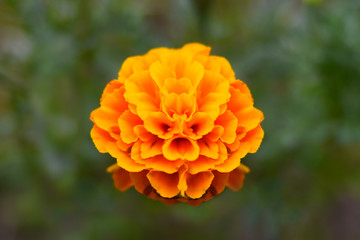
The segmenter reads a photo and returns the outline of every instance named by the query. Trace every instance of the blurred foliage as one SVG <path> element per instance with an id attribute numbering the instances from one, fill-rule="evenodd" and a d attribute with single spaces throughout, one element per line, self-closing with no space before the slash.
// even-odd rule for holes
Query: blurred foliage
<path id="1" fill-rule="evenodd" d="M 121 0 L 43 0 L 22 1 L 2 0 L 0 5 L 0 239 L 223 239 L 360 239 L 360 92 L 360 2 L 355 0 L 241 0 L 185 0 Z M 229 59 L 238 77 L 248 84 L 255 98 L 255 105 L 265 113 L 265 138 L 258 153 L 248 156 L 242 161 L 253 170 L 247 176 L 243 190 L 235 193 L 228 190 L 216 198 L 196 208 L 184 205 L 168 206 L 146 198 L 132 189 L 125 193 L 118 192 L 104 169 L 115 161 L 106 154 L 98 153 L 88 135 L 92 125 L 88 118 L 91 111 L 99 105 L 99 99 L 106 83 L 113 79 L 125 58 L 129 56 L 143 54 L 151 48 L 160 46 L 177 47 L 192 41 L 200 41 L 213 47 L 213 54 L 222 55 Z"/>

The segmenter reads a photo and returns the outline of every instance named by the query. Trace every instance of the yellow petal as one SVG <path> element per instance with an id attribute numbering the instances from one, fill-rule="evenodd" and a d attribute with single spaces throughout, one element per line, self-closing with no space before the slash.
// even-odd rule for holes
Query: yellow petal
<path id="1" fill-rule="evenodd" d="M 176 77 L 173 71 L 167 66 L 159 62 L 154 62 L 150 67 L 150 74 L 152 78 L 155 82 L 159 88 L 162 88 L 164 83 L 166 79 Z"/>

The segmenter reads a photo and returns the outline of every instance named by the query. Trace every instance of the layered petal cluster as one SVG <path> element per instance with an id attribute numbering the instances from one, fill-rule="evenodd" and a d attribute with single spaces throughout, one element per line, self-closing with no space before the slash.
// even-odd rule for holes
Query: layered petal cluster
<path id="1" fill-rule="evenodd" d="M 253 98 L 245 83 L 235 78 L 234 72 L 228 61 L 222 57 L 210 55 L 210 48 L 199 43 L 190 43 L 179 49 L 157 48 L 142 56 L 131 57 L 125 60 L 116 79 L 107 84 L 100 100 L 100 107 L 92 112 L 90 118 L 94 124 L 90 134 L 99 152 L 111 154 L 118 161 L 107 169 L 112 174 L 116 187 L 123 191 L 132 186 L 142 194 L 169 203 L 184 202 L 196 205 L 215 196 L 223 191 L 226 186 L 234 190 L 240 190 L 245 174 L 250 170 L 239 162 L 248 153 L 257 152 L 264 134 L 260 124 L 263 119 L 263 113 L 253 106 Z"/>

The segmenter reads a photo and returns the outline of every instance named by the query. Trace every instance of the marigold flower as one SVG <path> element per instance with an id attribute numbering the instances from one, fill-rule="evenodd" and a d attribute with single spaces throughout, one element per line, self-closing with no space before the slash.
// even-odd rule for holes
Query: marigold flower
<path id="1" fill-rule="evenodd" d="M 210 47 L 197 43 L 190 43 L 179 49 L 157 48 L 142 56 L 129 57 L 123 64 L 116 79 L 111 81 L 104 90 L 100 102 L 100 107 L 92 112 L 90 118 L 94 124 L 90 134 L 96 147 L 102 153 L 108 153 L 116 159 L 117 163 L 107 168 L 113 177 L 116 188 L 123 192 L 133 185 L 138 192 L 147 196 L 168 203 L 183 202 L 196 205 L 221 193 L 226 186 L 233 190 L 241 189 L 245 174 L 250 170 L 239 162 L 248 153 L 255 153 L 259 147 L 264 134 L 260 124 L 263 119 L 263 113 L 253 106 L 253 99 L 249 90 L 245 83 L 236 79 L 233 69 L 225 58 L 210 55 Z"/>

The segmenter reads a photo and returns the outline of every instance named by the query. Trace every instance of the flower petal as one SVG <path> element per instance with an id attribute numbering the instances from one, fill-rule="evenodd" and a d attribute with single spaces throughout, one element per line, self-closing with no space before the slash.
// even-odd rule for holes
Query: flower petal
<path id="1" fill-rule="evenodd" d="M 166 79 L 176 77 L 174 73 L 168 66 L 163 64 L 158 61 L 157 61 L 150 66 L 150 74 L 152 78 L 155 82 L 159 88 L 162 88 L 164 83 Z"/>
<path id="2" fill-rule="evenodd" d="M 173 138 L 165 141 L 165 142 L 162 148 L 163 153 L 164 157 L 170 160 L 175 160 L 180 159 L 184 160 L 193 161 L 197 159 L 199 155 L 200 151 L 200 149 L 196 141 L 193 140 L 189 138 L 181 137 L 176 137 L 178 138 Z"/>
<path id="3" fill-rule="evenodd" d="M 90 133 L 91 137 L 92 138 L 95 145 L 99 152 L 104 153 L 108 152 L 107 151 L 107 146 L 109 143 L 115 142 L 115 139 L 112 138 L 108 132 L 98 127 L 96 126 L 98 125 L 94 125 Z"/>
<path id="4" fill-rule="evenodd" d="M 223 173 L 216 171 L 212 171 L 214 178 L 211 185 L 210 191 L 211 191 L 213 196 L 215 196 L 219 194 L 224 190 L 226 185 L 228 181 L 229 175 L 229 173 Z"/>
<path id="5" fill-rule="evenodd" d="M 172 130 L 172 128 L 174 125 L 172 121 L 165 114 L 161 112 L 153 112 L 148 115 L 148 116 L 144 121 L 144 126 L 148 131 L 157 136 L 164 139 L 167 139 L 172 137 L 174 133 Z"/>
<path id="6" fill-rule="evenodd" d="M 250 145 L 248 144 L 243 144 L 238 150 L 230 155 L 222 164 L 216 165 L 216 170 L 220 172 L 229 172 L 233 170 L 240 165 L 241 158 L 243 158 L 248 152 L 250 148 Z"/>
<path id="7" fill-rule="evenodd" d="M 162 150 L 163 140 L 155 137 L 150 141 L 147 141 L 142 143 L 141 146 L 140 151 L 141 149 L 141 158 L 144 158 L 142 159 L 153 157 L 157 155 L 161 155 L 162 154 Z"/>
<path id="8" fill-rule="evenodd" d="M 181 49 L 186 51 L 187 52 L 191 54 L 200 54 L 206 56 L 208 56 L 210 54 L 211 48 L 202 44 L 198 43 L 187 43 L 189 44 L 185 44 Z"/>
<path id="9" fill-rule="evenodd" d="M 251 108 L 253 109 L 249 109 L 242 111 L 236 112 L 235 114 L 238 120 L 238 125 L 244 127 L 246 131 L 248 131 L 255 128 L 263 119 L 263 113 L 259 110 L 255 108 Z"/>
<path id="10" fill-rule="evenodd" d="M 145 195 L 149 195 L 147 193 L 152 190 L 151 184 L 147 178 L 148 170 L 142 170 L 144 171 L 136 172 L 129 172 L 129 175 L 131 180 L 134 185 L 135 189 L 139 192 Z"/>
<path id="11" fill-rule="evenodd" d="M 165 81 L 162 89 L 165 94 L 174 93 L 179 95 L 179 94 L 183 93 L 192 94 L 194 91 L 195 90 L 193 86 L 191 81 L 187 78 L 183 78 L 177 79 L 173 78 L 169 78 L 165 80 Z"/>
<path id="12" fill-rule="evenodd" d="M 215 167 L 215 163 L 216 163 L 214 160 L 204 156 L 199 156 L 199 158 L 195 161 L 187 162 L 188 168 L 189 173 L 194 174 L 212 169 Z"/>
<path id="13" fill-rule="evenodd" d="M 183 160 L 170 161 L 160 155 L 154 157 L 146 159 L 147 160 L 143 162 L 146 164 L 146 168 L 150 169 L 154 169 L 167 173 L 173 173 L 177 171 L 184 162 Z"/>
<path id="14" fill-rule="evenodd" d="M 195 61 L 187 66 L 185 71 L 184 73 L 184 77 L 191 80 L 192 84 L 192 86 L 196 89 L 200 82 L 204 76 L 205 70 L 204 72 L 204 68 L 199 62 Z"/>
<path id="15" fill-rule="evenodd" d="M 120 89 L 123 85 L 124 84 L 119 81 L 120 80 L 114 79 L 116 80 L 113 80 L 108 83 L 103 91 L 100 101 L 101 103 L 105 97 L 110 94 L 116 89 Z"/>
<path id="16" fill-rule="evenodd" d="M 128 154 L 120 150 L 117 146 L 118 145 L 108 145 L 108 151 L 111 156 L 117 159 L 117 164 L 122 168 L 130 172 L 138 172 L 143 170 L 145 166 L 141 164 L 137 163 L 132 159 L 130 157 Z"/>
<path id="17" fill-rule="evenodd" d="M 171 93 L 164 96 L 163 97 L 162 103 L 163 107 L 163 111 L 167 113 L 170 117 L 174 117 L 175 113 L 177 115 L 184 115 L 184 114 L 188 117 L 189 117 L 193 114 L 196 109 L 196 104 L 194 96 L 191 95 L 186 93 L 183 93 L 179 95 L 174 93 Z"/>
<path id="18" fill-rule="evenodd" d="M 148 180 L 149 179 L 150 183 L 155 190 L 163 197 L 166 198 L 170 198 L 174 197 L 179 194 L 179 190 L 177 186 L 179 181 L 179 178 L 178 173 L 171 174 L 167 174 L 163 172 L 151 170 L 147 175 Z"/>
<path id="19" fill-rule="evenodd" d="M 219 157 L 219 148 L 218 144 L 211 141 L 207 138 L 205 137 L 197 141 L 200 149 L 200 155 L 201 155 L 214 159 L 218 159 Z"/>
<path id="20" fill-rule="evenodd" d="M 199 112 L 195 113 L 187 124 L 189 128 L 184 130 L 188 130 L 187 135 L 191 136 L 193 138 L 198 139 L 202 136 L 210 132 L 214 127 L 214 122 L 208 114 L 204 112 Z"/>
<path id="21" fill-rule="evenodd" d="M 119 117 L 118 122 L 118 124 L 121 132 L 120 135 L 123 142 L 127 143 L 131 143 L 135 142 L 138 138 L 134 131 L 134 127 L 138 125 L 141 125 L 143 122 L 138 116 L 132 113 L 128 110 L 127 110 Z"/>
<path id="22" fill-rule="evenodd" d="M 220 139 L 224 142 L 229 144 L 235 141 L 236 136 L 236 132 L 238 120 L 232 112 L 227 110 L 228 111 L 226 111 L 216 119 L 215 124 L 218 125 L 222 126 L 224 130 L 224 132 L 221 136 Z"/>
<path id="23" fill-rule="evenodd" d="M 248 132 L 244 138 L 240 140 L 240 144 L 244 143 L 242 142 L 246 142 L 250 143 L 251 147 L 249 150 L 250 153 L 255 153 L 258 149 L 264 136 L 264 132 L 260 125 L 259 126 Z"/>
<path id="24" fill-rule="evenodd" d="M 249 170 L 245 165 L 241 164 L 240 166 L 229 173 L 229 177 L 228 179 L 227 186 L 234 191 L 236 191 L 242 188 L 244 179 L 245 179 L 245 173 L 248 173 L 249 171 Z"/>
<path id="25" fill-rule="evenodd" d="M 105 95 L 102 99 L 101 106 L 92 112 L 90 118 L 97 126 L 107 131 L 110 131 L 111 127 L 118 125 L 118 119 L 123 112 L 127 109 L 127 104 L 124 98 L 124 87 L 120 88 L 121 89 L 116 89 L 110 94 Z"/>
<path id="26" fill-rule="evenodd" d="M 194 175 L 190 174 L 188 174 L 187 179 L 187 185 L 188 187 L 186 191 L 186 195 L 191 198 L 196 199 L 202 197 L 210 186 L 214 176 L 211 171 L 206 171 L 208 172 L 201 172 Z"/>
<path id="27" fill-rule="evenodd" d="M 222 126 L 216 125 L 215 125 L 211 132 L 205 136 L 209 139 L 209 140 L 213 142 L 217 141 L 220 137 L 221 136 L 222 136 L 224 132 L 224 128 Z"/>
<path id="28" fill-rule="evenodd" d="M 121 191 L 125 191 L 130 187 L 133 185 L 133 184 L 130 178 L 129 172 L 121 168 L 116 164 L 114 164 L 108 168 L 107 171 L 111 173 L 112 173 L 112 175 L 115 187 Z"/>

